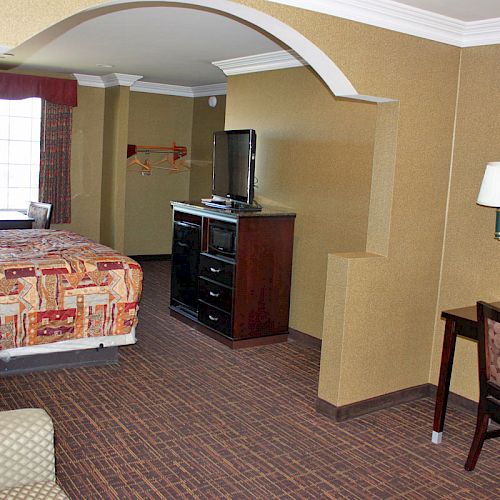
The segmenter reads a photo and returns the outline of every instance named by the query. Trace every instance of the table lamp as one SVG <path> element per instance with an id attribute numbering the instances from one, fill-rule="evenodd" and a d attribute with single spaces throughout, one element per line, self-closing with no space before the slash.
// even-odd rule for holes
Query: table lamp
<path id="1" fill-rule="evenodd" d="M 497 208 L 496 217 L 495 239 L 500 239 L 500 162 L 491 162 L 487 164 L 480 190 L 477 200 L 477 204 Z"/>

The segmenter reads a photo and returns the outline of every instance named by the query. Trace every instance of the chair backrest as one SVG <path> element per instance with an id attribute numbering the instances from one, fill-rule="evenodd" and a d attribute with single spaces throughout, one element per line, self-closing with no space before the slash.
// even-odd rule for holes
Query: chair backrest
<path id="1" fill-rule="evenodd" d="M 51 219 L 52 211 L 52 204 L 47 203 L 35 202 L 31 202 L 28 209 L 27 215 L 35 219 L 32 225 L 32 229 L 46 229 L 50 228 Z"/>
<path id="2" fill-rule="evenodd" d="M 486 397 L 491 395 L 498 399 L 500 396 L 500 309 L 484 302 L 477 302 L 477 308 L 478 330 L 478 351 L 479 367 L 480 387 L 481 397 Z"/>

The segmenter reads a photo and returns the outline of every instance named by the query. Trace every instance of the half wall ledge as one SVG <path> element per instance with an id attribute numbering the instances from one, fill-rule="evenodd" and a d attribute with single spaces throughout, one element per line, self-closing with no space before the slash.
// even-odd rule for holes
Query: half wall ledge
<path id="1" fill-rule="evenodd" d="M 352 305 L 358 302 L 364 303 L 371 300 L 370 296 L 358 298 L 352 289 L 354 283 L 365 295 L 369 287 L 363 287 L 356 278 L 352 278 L 353 268 L 361 267 L 360 274 L 365 282 L 369 275 L 368 269 L 376 268 L 387 262 L 387 257 L 372 253 L 364 252 L 330 253 L 328 258 L 324 313 L 320 371 L 318 393 L 319 398 L 337 406 L 353 402 L 346 400 L 345 393 L 350 391 L 344 387 L 347 373 L 350 369 L 349 364 L 346 360 L 346 352 L 352 342 L 351 337 L 358 336 L 351 325 L 353 316 L 358 317 L 357 308 L 353 309 Z M 369 392 L 354 398 L 361 400 L 383 392 L 383 387 L 378 386 L 368 388 Z"/>

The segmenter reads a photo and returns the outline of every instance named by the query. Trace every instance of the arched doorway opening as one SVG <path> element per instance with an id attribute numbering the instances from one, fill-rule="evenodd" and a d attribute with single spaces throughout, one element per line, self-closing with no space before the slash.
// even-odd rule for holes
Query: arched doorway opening
<path id="1" fill-rule="evenodd" d="M 111 2 L 99 4 L 94 7 L 72 15 L 66 19 L 61 21 L 36 37 L 44 37 L 48 40 L 53 37 L 84 20 L 99 16 L 104 13 L 141 6 L 181 6 L 205 9 L 246 22 L 258 27 L 281 41 L 306 60 L 315 72 L 335 96 L 356 100 L 383 103 L 392 99 L 360 95 L 347 77 L 328 56 L 309 40 L 291 27 L 267 14 L 252 8 L 226 0 L 160 1 L 140 1 L 132 2 L 125 0 L 116 0 Z M 376 184 L 372 186 L 370 206 L 376 208 L 370 216 L 368 231 L 373 227 L 375 243 L 367 250 L 384 255 L 383 247 L 387 248 L 390 217 L 387 217 L 392 201 L 390 194 L 392 190 L 384 189 L 380 191 L 380 197 Z M 383 167 L 391 169 L 394 165 L 387 165 Z M 386 176 L 392 182 L 391 174 Z M 377 216 L 384 218 L 377 222 Z M 382 231 L 380 222 L 384 222 Z M 380 106 L 381 113 L 385 106 Z M 375 167 L 372 174 L 376 175 Z"/>
<path id="2" fill-rule="evenodd" d="M 82 22 L 104 14 L 130 8 L 153 6 L 177 6 L 203 9 L 231 17 L 250 24 L 279 40 L 289 47 L 305 60 L 330 89 L 335 96 L 370 102 L 382 102 L 393 101 L 389 98 L 365 95 L 359 94 L 348 78 L 332 60 L 312 42 L 292 27 L 273 17 L 263 12 L 247 6 L 227 0 L 137 0 L 132 2 L 128 0 L 113 0 L 109 2 L 103 2 L 95 6 L 70 15 L 37 34 L 22 44 L 19 48 L 28 54 L 35 40 L 39 44 L 48 42 L 55 37 Z"/>

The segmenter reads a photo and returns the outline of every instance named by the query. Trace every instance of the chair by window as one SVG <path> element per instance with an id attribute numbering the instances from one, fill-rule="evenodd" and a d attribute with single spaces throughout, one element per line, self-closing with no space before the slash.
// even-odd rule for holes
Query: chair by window
<path id="1" fill-rule="evenodd" d="M 46 229 L 50 228 L 51 219 L 52 213 L 52 204 L 47 203 L 35 202 L 31 202 L 28 209 L 27 215 L 35 220 L 32 225 L 32 229 Z"/>
<path id="2" fill-rule="evenodd" d="M 474 469 L 481 451 L 484 441 L 491 438 L 500 437 L 500 429 L 487 431 L 490 418 L 500 424 L 500 310 L 484 302 L 477 302 L 478 341 L 479 377 L 480 392 L 476 428 L 473 440 L 465 466 L 466 470 L 470 471 Z"/>

